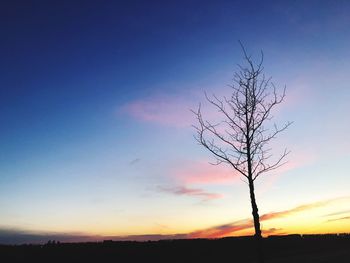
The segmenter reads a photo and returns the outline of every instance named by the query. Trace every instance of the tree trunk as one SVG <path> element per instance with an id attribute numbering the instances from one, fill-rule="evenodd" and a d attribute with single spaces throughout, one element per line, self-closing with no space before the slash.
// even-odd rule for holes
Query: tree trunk
<path id="1" fill-rule="evenodd" d="M 255 232 L 255 236 L 261 238 L 260 220 L 259 219 L 258 208 L 256 202 L 254 190 L 254 184 L 253 180 L 249 180 L 250 200 L 251 199 L 252 212 L 254 223 Z"/>
<path id="2" fill-rule="evenodd" d="M 260 263 L 264 263 L 264 259 L 262 241 L 262 236 L 260 226 L 260 221 L 258 212 L 258 208 L 256 202 L 254 190 L 254 182 L 250 177 L 249 182 L 249 184 L 250 196 L 252 208 L 253 221 L 254 221 L 255 234 L 256 246 L 258 262 Z"/>

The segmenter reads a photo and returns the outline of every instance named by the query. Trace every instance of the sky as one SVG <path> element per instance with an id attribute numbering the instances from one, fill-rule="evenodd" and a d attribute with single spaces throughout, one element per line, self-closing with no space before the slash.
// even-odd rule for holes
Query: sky
<path id="1" fill-rule="evenodd" d="M 193 139 L 195 119 L 191 111 L 205 101 L 204 93 L 229 96 L 234 72 L 244 60 L 238 40 L 242 42 L 253 58 L 258 60 L 261 49 L 264 54 L 264 70 L 280 91 L 286 86 L 286 100 L 273 112 L 277 124 L 293 121 L 292 125 L 271 144 L 276 157 L 284 147 L 289 148 L 288 163 L 279 169 L 261 177 L 256 182 L 256 194 L 264 235 L 285 234 L 341 233 L 350 231 L 350 178 L 347 164 L 350 159 L 349 149 L 350 77 L 350 3 L 346 1 L 192 1 L 2 1 L 0 7 L 0 243 L 46 242 L 49 238 L 65 241 L 99 240 L 109 238 L 125 240 L 142 240 L 166 238 L 221 237 L 234 235 L 248 235 L 253 233 L 248 187 L 230 167 L 210 165 L 214 158 Z M 204 102 L 205 116 L 217 117 Z"/>

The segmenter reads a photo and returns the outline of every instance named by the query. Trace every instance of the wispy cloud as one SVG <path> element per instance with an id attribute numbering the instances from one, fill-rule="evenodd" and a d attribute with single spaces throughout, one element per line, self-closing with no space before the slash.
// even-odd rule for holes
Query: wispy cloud
<path id="1" fill-rule="evenodd" d="M 350 212 L 350 210 L 342 210 L 344 211 L 339 211 L 337 212 L 324 215 L 325 217 L 338 215 L 345 214 L 349 214 Z"/>
<path id="2" fill-rule="evenodd" d="M 129 162 L 130 165 L 134 165 L 138 163 L 138 161 L 139 163 L 141 159 L 140 158 L 136 158 Z"/>
<path id="3" fill-rule="evenodd" d="M 189 188 L 184 186 L 170 187 L 164 187 L 160 186 L 159 185 L 158 190 L 176 195 L 182 195 L 189 196 L 198 197 L 202 199 L 202 201 L 207 201 L 215 199 L 223 198 L 223 195 L 220 194 L 207 192 L 202 189 L 196 188 Z"/>
<path id="4" fill-rule="evenodd" d="M 326 206 L 333 203 L 343 200 L 349 199 L 349 197 L 340 197 L 338 198 L 330 199 L 322 201 L 312 203 L 298 206 L 294 208 L 287 210 L 276 212 L 274 212 L 262 215 L 260 218 L 261 221 L 269 220 L 277 218 L 285 217 L 290 215 L 308 210 Z"/>
<path id="5" fill-rule="evenodd" d="M 206 160 L 196 160 L 198 161 L 185 162 L 171 169 L 169 173 L 172 180 L 179 184 L 188 186 L 207 185 L 228 185 L 241 182 L 242 175 L 227 165 L 212 165 Z M 309 156 L 296 158 L 292 161 L 288 162 L 277 170 L 270 173 L 264 179 L 264 183 L 258 189 L 259 194 L 266 192 L 272 187 L 281 175 L 288 172 L 313 162 L 313 158 Z"/>
<path id="6" fill-rule="evenodd" d="M 121 112 L 122 112 L 140 121 L 156 123 L 169 126 L 181 127 L 188 126 L 188 128 L 192 124 L 194 119 L 193 115 L 190 111 L 190 109 L 194 104 L 188 98 L 181 96 L 155 95 L 141 100 L 136 100 L 132 101 L 125 105 L 121 108 Z"/>
<path id="7" fill-rule="evenodd" d="M 222 165 L 220 166 L 211 165 L 206 161 L 191 161 L 193 162 L 183 164 L 172 169 L 170 169 L 170 179 L 172 182 L 172 186 L 159 186 L 158 190 L 176 195 L 183 196 L 197 197 L 204 201 L 223 198 L 223 194 L 208 192 L 203 189 L 206 185 L 219 184 L 230 184 L 239 179 L 239 176 L 237 179 L 233 170 L 228 167 Z"/>
<path id="8" fill-rule="evenodd" d="M 171 173 L 173 178 L 177 181 L 186 184 L 190 185 L 199 184 L 230 184 L 238 180 L 239 180 L 239 174 L 232 169 L 228 166 L 222 165 L 213 165 L 203 160 L 193 161 L 191 163 L 183 164 L 179 167 L 176 167 Z"/>
<path id="9" fill-rule="evenodd" d="M 202 161 L 198 161 L 181 165 L 181 167 L 170 168 L 170 172 L 169 172 L 171 184 L 167 186 L 158 186 L 157 190 L 163 192 L 168 193 L 179 196 L 185 196 L 200 199 L 203 203 L 212 200 L 224 198 L 224 194 L 209 192 L 204 189 L 206 185 L 213 184 L 223 184 L 232 183 L 235 179 L 231 169 L 227 169 L 226 167 L 222 166 L 214 166 L 206 162 Z"/>
<path id="10" fill-rule="evenodd" d="M 209 238 L 218 238 L 234 234 L 236 232 L 243 230 L 249 229 L 253 227 L 253 221 L 250 219 L 246 219 L 237 221 L 230 223 L 216 226 L 206 229 L 193 232 L 188 235 L 192 238 L 206 237 Z M 321 201 L 303 205 L 287 210 L 275 212 L 268 213 L 261 216 L 260 219 L 261 222 L 279 218 L 290 216 L 294 214 L 313 209 L 326 206 L 339 201 L 346 200 L 350 199 L 350 197 L 341 197 L 337 198 Z"/>
<path id="11" fill-rule="evenodd" d="M 196 160 L 198 161 L 184 162 L 180 165 L 176 165 L 175 167 L 170 167 L 169 176 L 175 187 L 170 187 L 163 189 L 174 194 L 191 196 L 195 195 L 200 196 L 204 196 L 205 194 L 202 188 L 208 185 L 228 185 L 241 182 L 242 176 L 236 171 L 227 165 L 212 165 L 206 160 Z M 269 175 L 259 189 L 259 195 L 263 192 L 268 191 L 280 175 L 291 170 L 302 166 L 310 160 L 310 158 L 305 158 L 303 159 L 299 159 L 288 163 L 281 167 L 279 172 L 275 174 L 269 174 Z M 211 197 L 206 199 L 214 199 L 219 198 L 219 194 L 206 193 Z"/>
<path id="12" fill-rule="evenodd" d="M 327 220 L 327 222 L 339 221 L 346 220 L 350 220 L 350 216 L 346 216 L 348 217 L 344 217 L 332 219 Z"/>
<path id="13" fill-rule="evenodd" d="M 242 220 L 231 223 L 220 225 L 206 229 L 195 231 L 189 234 L 189 238 L 218 238 L 228 236 L 236 232 L 243 230 L 248 229 L 252 227 L 252 220 L 250 220 L 244 219 L 246 220 Z"/>
<path id="14" fill-rule="evenodd" d="M 222 113 L 219 113 L 214 107 L 206 107 L 208 102 L 205 101 L 204 93 L 201 92 L 202 89 L 189 88 L 184 92 L 176 94 L 168 94 L 162 93 L 150 94 L 148 97 L 131 101 L 124 105 L 119 109 L 119 113 L 127 115 L 139 121 L 181 128 L 182 127 L 189 127 L 196 123 L 194 114 L 191 111 L 191 109 L 197 109 L 199 102 L 203 103 L 205 116 L 210 119 L 217 119 L 223 117 Z M 215 93 L 220 97 L 223 92 L 217 88 Z"/>

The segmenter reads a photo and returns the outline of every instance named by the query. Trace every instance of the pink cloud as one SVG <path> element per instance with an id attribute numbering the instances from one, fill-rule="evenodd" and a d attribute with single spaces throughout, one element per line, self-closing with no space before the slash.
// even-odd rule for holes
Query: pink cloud
<path id="1" fill-rule="evenodd" d="M 222 113 L 219 113 L 216 108 L 209 104 L 205 99 L 204 93 L 202 93 L 197 90 L 189 89 L 184 94 L 172 95 L 156 94 L 148 97 L 132 101 L 125 105 L 120 109 L 120 113 L 126 114 L 139 121 L 155 123 L 168 126 L 181 127 L 188 127 L 197 124 L 195 116 L 190 110 L 197 110 L 199 103 L 203 104 L 203 118 L 210 120 L 221 120 L 223 117 Z M 223 96 L 217 96 L 220 98 Z"/>
<path id="2" fill-rule="evenodd" d="M 189 126 L 193 124 L 194 119 L 193 115 L 190 110 L 195 104 L 187 98 L 179 96 L 175 96 L 155 95 L 157 96 L 150 97 L 143 99 L 133 101 L 127 104 L 122 107 L 122 112 L 127 114 L 136 119 L 140 121 L 156 123 L 164 125 L 179 127 Z"/>
<path id="3" fill-rule="evenodd" d="M 252 226 L 252 220 L 242 220 L 236 222 L 217 226 L 202 230 L 195 231 L 191 233 L 188 234 L 188 238 L 219 238 L 232 235 L 235 231 L 236 232 L 254 227 Z"/>
<path id="4" fill-rule="evenodd" d="M 339 198 L 330 199 L 326 200 L 312 203 L 301 205 L 291 209 L 282 211 L 268 213 L 261 216 L 260 215 L 260 220 L 263 221 L 284 217 L 297 213 L 317 208 L 326 206 L 332 203 L 339 201 L 343 199 L 348 199 L 348 197 L 341 197 Z"/>
<path id="5" fill-rule="evenodd" d="M 221 184 L 223 185 L 228 184 L 232 184 L 240 181 L 241 175 L 231 167 L 228 165 L 223 164 L 217 165 L 211 165 L 208 161 L 204 160 L 198 160 L 196 161 L 184 163 L 180 166 L 174 167 L 170 174 L 174 180 L 182 184 L 189 185 Z M 265 180 L 262 185 L 263 189 L 260 190 L 264 192 L 267 190 L 273 185 L 280 175 L 308 164 L 313 162 L 315 156 L 302 154 L 303 155 L 298 155 L 276 170 L 269 173 L 260 177 Z"/>
<path id="6" fill-rule="evenodd" d="M 161 191 L 171 193 L 177 195 L 182 195 L 198 197 L 202 199 L 203 201 L 207 201 L 215 199 L 223 198 L 223 195 L 214 193 L 207 192 L 202 189 L 196 188 L 189 188 L 184 186 L 172 187 L 164 187 L 160 186 L 157 188 Z"/>
<path id="7" fill-rule="evenodd" d="M 231 223 L 220 225 L 205 229 L 192 232 L 188 234 L 188 238 L 218 238 L 232 235 L 236 232 L 244 230 L 248 230 L 253 227 L 253 223 L 252 219 L 242 219 L 244 220 L 236 221 Z M 286 210 L 268 213 L 260 216 L 260 222 L 268 221 L 274 219 L 286 217 L 290 216 L 294 214 L 326 206 L 344 200 L 349 200 L 349 195 L 344 197 L 340 197 L 302 205 Z M 270 231 L 268 230 L 262 232 L 266 235 L 268 235 Z M 350 218 L 341 218 L 344 220 Z M 273 233 L 276 234 L 277 230 Z"/>
<path id="8" fill-rule="evenodd" d="M 200 187 L 193 187 L 193 185 L 225 184 L 231 184 L 236 180 L 234 171 L 227 166 L 222 165 L 218 166 L 209 164 L 208 162 L 202 161 L 198 161 L 181 165 L 181 167 L 177 167 L 173 169 L 170 173 L 172 184 L 176 186 L 167 187 L 159 186 L 158 190 L 180 196 L 185 196 L 198 197 L 205 201 L 223 198 L 224 196 L 223 194 L 207 192 Z"/>
<path id="9" fill-rule="evenodd" d="M 175 187 L 171 188 L 172 192 L 178 195 L 185 194 L 189 196 L 191 195 L 195 195 L 199 196 L 199 188 L 193 188 L 193 186 L 214 185 L 228 185 L 242 182 L 241 181 L 242 177 L 239 173 L 229 166 L 224 164 L 218 165 L 213 165 L 203 160 L 199 160 L 191 162 L 185 162 L 180 166 L 173 167 L 169 174 L 170 174 L 170 178 L 174 185 L 181 185 L 183 188 Z M 270 189 L 278 179 L 280 175 L 304 165 L 312 161 L 312 157 L 307 157 L 299 156 L 299 158 L 294 159 L 275 171 L 262 177 L 263 181 L 257 190 L 259 194 L 262 194 Z M 189 191 L 194 190 L 196 191 Z"/>
<path id="10" fill-rule="evenodd" d="M 239 175 L 232 168 L 227 165 L 221 164 L 223 165 L 213 165 L 205 161 L 193 161 L 195 162 L 188 163 L 181 166 L 182 167 L 175 168 L 172 174 L 175 180 L 185 184 L 193 185 L 194 184 L 229 184 L 233 183 L 239 179 Z"/>

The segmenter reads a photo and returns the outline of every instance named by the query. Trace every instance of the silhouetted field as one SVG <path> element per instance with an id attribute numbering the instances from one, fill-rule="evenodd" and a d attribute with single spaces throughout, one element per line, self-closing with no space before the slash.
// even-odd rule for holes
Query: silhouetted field
<path id="1" fill-rule="evenodd" d="M 255 262 L 254 247 L 254 241 L 252 237 L 237 237 L 212 240 L 205 239 L 150 241 L 146 242 L 112 241 L 81 243 L 52 243 L 44 245 L 18 245 L 14 246 L 4 245 L 0 245 L 0 252 L 1 262 L 124 262 L 157 262 L 167 263 L 200 262 Z M 343 234 L 341 235 L 295 235 L 270 237 L 264 239 L 264 247 L 266 262 L 275 263 L 279 262 L 284 263 L 290 263 L 294 262 L 301 263 L 305 262 L 312 263 L 350 263 L 350 234 Z"/>

